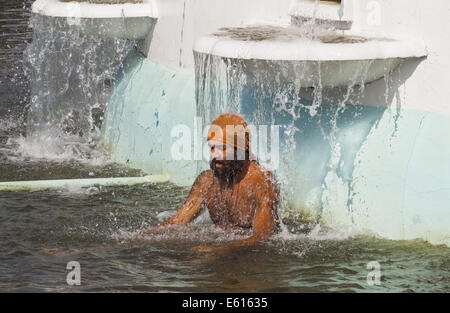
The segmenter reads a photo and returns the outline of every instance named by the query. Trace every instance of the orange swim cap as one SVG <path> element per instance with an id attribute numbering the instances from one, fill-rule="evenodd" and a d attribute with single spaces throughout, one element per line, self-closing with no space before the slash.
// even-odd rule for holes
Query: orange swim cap
<path id="1" fill-rule="evenodd" d="M 250 133 L 247 127 L 247 125 L 243 118 L 237 115 L 233 114 L 225 114 L 220 116 L 213 121 L 208 133 L 207 141 L 211 143 L 217 143 L 229 145 L 234 146 L 234 147 L 245 151 L 250 149 L 249 142 L 250 144 Z"/>

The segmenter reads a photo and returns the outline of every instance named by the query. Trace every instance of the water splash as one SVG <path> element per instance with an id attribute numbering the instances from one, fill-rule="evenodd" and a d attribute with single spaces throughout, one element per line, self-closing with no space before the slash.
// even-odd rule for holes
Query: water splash
<path id="1" fill-rule="evenodd" d="M 181 226 L 173 225 L 166 227 L 160 227 L 156 226 L 149 228 L 148 225 L 143 225 L 143 227 L 137 230 L 125 230 L 121 229 L 116 233 L 110 236 L 111 238 L 119 242 L 134 242 L 138 240 L 146 242 L 153 242 L 178 244 L 180 243 L 196 245 L 203 244 L 222 244 L 233 241 L 242 240 L 248 237 L 248 233 L 228 232 L 214 225 L 197 225 Z"/>
<path id="2" fill-rule="evenodd" d="M 179 58 L 179 67 L 182 68 L 183 66 L 182 60 L 183 50 L 182 46 L 184 38 L 185 17 L 186 15 L 186 1 L 183 2 L 182 20 L 182 24 L 180 34 L 180 41 Z"/>

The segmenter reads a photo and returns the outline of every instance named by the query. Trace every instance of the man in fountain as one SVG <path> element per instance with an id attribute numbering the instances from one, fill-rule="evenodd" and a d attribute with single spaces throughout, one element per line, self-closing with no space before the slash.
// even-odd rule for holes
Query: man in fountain
<path id="1" fill-rule="evenodd" d="M 220 246 L 199 246 L 194 249 L 199 252 L 207 252 L 224 250 L 251 245 L 271 236 L 278 225 L 277 207 L 279 203 L 279 190 L 272 173 L 263 169 L 254 159 L 250 150 L 250 133 L 244 120 L 237 115 L 225 114 L 214 120 L 208 132 L 208 144 L 211 150 L 210 170 L 202 172 L 195 181 L 187 199 L 177 213 L 168 220 L 161 224 L 161 226 L 176 225 L 186 225 L 195 219 L 201 212 L 203 208 L 207 208 L 214 224 L 227 231 L 236 231 L 250 234 L 247 239 Z"/>
<path id="2" fill-rule="evenodd" d="M 205 252 L 222 251 L 254 244 L 271 236 L 278 226 L 277 208 L 279 203 L 279 189 L 272 173 L 261 168 L 253 156 L 250 149 L 250 133 L 244 120 L 237 115 L 225 114 L 214 120 L 208 132 L 208 141 L 211 151 L 211 170 L 204 171 L 197 178 L 186 201 L 175 215 L 161 224 L 161 226 L 178 225 L 186 225 L 199 216 L 203 208 L 207 208 L 213 222 L 219 227 L 227 231 L 250 235 L 247 239 L 220 246 L 199 246 L 194 249 L 199 252 Z M 44 253 L 59 256 L 65 256 L 81 252 L 77 250 L 62 251 L 55 249 L 42 248 Z M 139 233 L 139 237 L 153 233 L 157 229 L 152 228 Z"/>

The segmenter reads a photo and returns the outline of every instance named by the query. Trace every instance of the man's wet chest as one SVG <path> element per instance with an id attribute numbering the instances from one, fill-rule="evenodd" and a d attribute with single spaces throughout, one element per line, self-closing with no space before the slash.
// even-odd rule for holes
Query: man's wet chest
<path id="1" fill-rule="evenodd" d="M 228 188 L 222 187 L 218 185 L 212 185 L 207 192 L 205 202 L 210 214 L 212 220 L 217 223 L 223 222 L 245 227 L 250 227 L 253 220 L 254 213 L 256 208 L 257 200 L 255 191 L 248 187 L 244 184 L 238 185 Z"/>

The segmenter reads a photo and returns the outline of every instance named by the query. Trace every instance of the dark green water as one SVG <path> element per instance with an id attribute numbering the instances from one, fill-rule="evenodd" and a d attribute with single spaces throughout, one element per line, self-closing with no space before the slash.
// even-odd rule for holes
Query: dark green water
<path id="1" fill-rule="evenodd" d="M 168 184 L 60 192 L 2 193 L 0 197 L 0 291 L 94 291 L 245 292 L 449 292 L 450 249 L 443 246 L 434 246 L 422 241 L 390 241 L 367 236 L 349 236 L 345 230 L 326 230 L 317 234 L 280 234 L 268 241 L 252 247 L 220 255 L 212 254 L 198 254 L 191 249 L 198 244 L 218 244 L 234 239 L 206 223 L 161 231 L 147 238 L 147 243 L 133 239 L 131 233 L 159 223 L 158 213 L 171 214 L 181 205 L 188 191 Z M 81 268 L 81 286 L 68 286 L 66 282 L 68 261 L 79 261 Z M 366 267 L 370 261 L 378 261 L 381 267 L 381 286 L 368 286 L 366 279 L 369 272 Z M 56 249 L 58 254 L 48 255 L 44 249 Z"/>
<path id="2" fill-rule="evenodd" d="M 187 196 L 188 188 L 182 188 L 169 184 L 151 184 L 131 187 L 116 187 L 30 192 L 0 192 L 0 291 L 31 291 L 96 292 L 100 291 L 127 292 L 346 292 L 450 292 L 450 249 L 445 246 L 434 246 L 422 241 L 392 241 L 354 233 L 346 229 L 316 229 L 309 233 L 295 234 L 284 232 L 263 243 L 224 254 L 198 254 L 191 249 L 199 244 L 220 244 L 241 238 L 224 233 L 207 223 L 197 223 L 188 227 L 158 230 L 144 241 L 135 239 L 136 232 L 158 224 L 163 219 L 174 213 Z M 22 154 L 15 139 L 24 134 L 29 88 L 28 78 L 23 72 L 22 51 L 30 40 L 30 31 L 27 26 L 31 1 L 11 1 L 0 3 L 0 142 L 0 181 L 96 177 L 139 176 L 141 172 L 107 162 L 107 158 L 89 161 L 68 159 L 50 160 Z M 81 286 L 69 286 L 65 280 L 69 271 L 66 267 L 69 261 L 78 261 L 81 267 Z M 367 283 L 367 263 L 376 261 L 380 264 L 381 284 L 372 286 Z"/>

